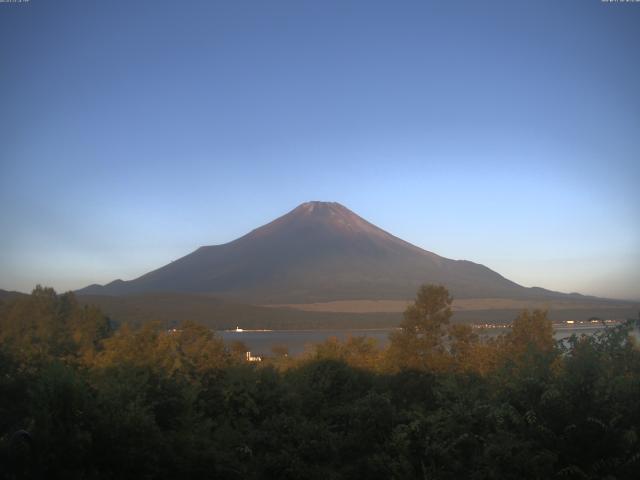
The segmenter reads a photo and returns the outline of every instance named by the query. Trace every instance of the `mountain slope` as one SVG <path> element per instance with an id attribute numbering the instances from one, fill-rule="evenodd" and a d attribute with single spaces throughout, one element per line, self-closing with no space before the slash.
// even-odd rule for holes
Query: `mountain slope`
<path id="1" fill-rule="evenodd" d="M 26 296 L 26 294 L 20 292 L 14 291 L 8 291 L 1 289 L 0 290 L 0 301 L 7 301 L 11 300 L 15 298 Z"/>
<path id="2" fill-rule="evenodd" d="M 79 294 L 124 295 L 155 292 L 213 293 L 255 303 L 301 303 L 351 299 L 410 299 L 420 284 L 429 282 L 445 284 L 456 298 L 551 298 L 565 295 L 541 289 L 531 289 L 520 286 L 482 265 L 462 260 L 451 260 L 419 248 L 392 235 L 368 222 L 338 203 L 308 202 L 299 206 L 287 214 L 227 244 L 202 247 L 180 259 L 131 281 L 118 280 L 104 286 L 93 285 L 80 290 Z"/>

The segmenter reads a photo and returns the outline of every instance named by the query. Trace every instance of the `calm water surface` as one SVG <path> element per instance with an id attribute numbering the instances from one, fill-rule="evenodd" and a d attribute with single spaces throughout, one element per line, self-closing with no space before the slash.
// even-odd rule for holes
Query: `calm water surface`
<path id="1" fill-rule="evenodd" d="M 365 329 L 343 330 L 284 330 L 262 331 L 245 331 L 241 332 L 229 331 L 218 332 L 225 342 L 242 341 L 254 355 L 270 355 L 274 346 L 283 346 L 287 347 L 290 355 L 298 355 L 302 353 L 313 344 L 320 343 L 331 337 L 335 337 L 342 341 L 351 336 L 363 336 L 376 339 L 381 346 L 386 346 L 388 342 L 388 335 L 395 329 Z M 574 333 L 579 334 L 591 334 L 605 327 L 588 325 L 581 326 L 556 328 L 554 336 L 557 340 L 568 337 Z M 496 328 L 483 331 L 489 335 L 496 335 L 507 332 L 508 328 Z"/>
<path id="2" fill-rule="evenodd" d="M 298 355 L 311 345 L 322 342 L 331 337 L 335 337 L 343 341 L 350 336 L 364 336 L 377 339 L 380 345 L 386 345 L 388 341 L 388 335 L 394 329 L 358 329 L 356 330 L 284 330 L 262 331 L 248 331 L 240 332 L 228 331 L 218 332 L 225 342 L 242 341 L 248 346 L 251 352 L 260 355 L 269 355 L 273 346 L 283 346 L 287 347 L 290 355 Z"/>

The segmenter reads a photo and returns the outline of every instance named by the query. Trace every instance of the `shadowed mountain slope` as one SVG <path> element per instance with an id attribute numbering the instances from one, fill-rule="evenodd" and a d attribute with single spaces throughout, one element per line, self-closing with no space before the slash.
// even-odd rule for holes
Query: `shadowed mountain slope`
<path id="1" fill-rule="evenodd" d="M 27 295 L 25 294 L 20 292 L 14 291 L 8 291 L 1 289 L 0 290 L 0 301 L 6 301 L 23 296 Z"/>
<path id="2" fill-rule="evenodd" d="M 253 303 L 301 303 L 353 299 L 407 299 L 413 297 L 418 286 L 424 283 L 439 283 L 448 287 L 454 298 L 514 298 L 527 299 L 582 298 L 576 294 L 567 295 L 538 288 L 525 288 L 507 279 L 486 267 L 469 261 L 448 259 L 410 244 L 373 225 L 338 203 L 310 202 L 301 205 L 285 215 L 227 244 L 202 247 L 188 255 L 131 281 L 116 280 L 104 286 L 92 285 L 77 292 L 86 295 L 125 295 L 155 292 L 211 293 Z"/>

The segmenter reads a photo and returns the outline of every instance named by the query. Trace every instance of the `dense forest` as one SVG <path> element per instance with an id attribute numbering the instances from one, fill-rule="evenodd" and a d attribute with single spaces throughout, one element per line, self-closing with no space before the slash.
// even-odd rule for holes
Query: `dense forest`
<path id="1" fill-rule="evenodd" d="M 80 303 L 72 293 L 58 295 L 53 289 L 37 287 L 30 296 L 0 301 L 0 478 L 82 479 L 151 478 L 290 479 L 549 479 L 636 479 L 640 470 L 640 350 L 633 334 L 634 321 L 587 336 L 575 336 L 557 343 L 545 311 L 521 312 L 506 334 L 493 338 L 479 337 L 469 326 L 450 323 L 452 299 L 442 286 L 422 286 L 386 349 L 363 337 L 324 341 L 299 358 L 290 358 L 283 347 L 262 362 L 246 362 L 242 345 L 226 345 L 208 328 L 188 321 L 173 331 L 153 322 L 137 327 L 115 326 L 98 308 Z"/>

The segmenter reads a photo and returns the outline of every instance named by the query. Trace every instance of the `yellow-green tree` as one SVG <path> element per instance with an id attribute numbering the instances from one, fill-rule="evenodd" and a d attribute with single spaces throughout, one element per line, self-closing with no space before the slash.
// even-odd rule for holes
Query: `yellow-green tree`
<path id="1" fill-rule="evenodd" d="M 551 320 L 549 319 L 546 311 L 542 310 L 535 310 L 531 312 L 525 309 L 513 322 L 511 329 L 505 336 L 505 354 L 511 359 L 515 361 L 524 359 L 528 355 L 533 353 L 544 354 L 551 353 L 555 347 L 555 341 L 553 337 L 553 328 Z"/>
<path id="2" fill-rule="evenodd" d="M 101 341 L 112 334 L 109 320 L 97 307 L 80 305 L 72 291 L 59 295 L 53 289 L 38 285 L 29 296 L 21 297 L 9 302 L 0 312 L 0 342 L 24 362 L 30 363 L 37 362 L 49 363 L 53 358 L 69 363 L 90 363 L 101 347 Z"/>
<path id="3" fill-rule="evenodd" d="M 312 361 L 319 360 L 338 360 L 346 363 L 353 367 L 372 370 L 377 370 L 381 365 L 382 350 L 378 345 L 377 339 L 364 336 L 349 336 L 342 342 L 336 337 L 330 337 L 323 342 L 314 345 L 311 351 L 308 352 L 307 359 Z"/>
<path id="4" fill-rule="evenodd" d="M 393 368 L 406 368 L 441 371 L 449 368 L 451 361 L 451 356 L 447 349 L 445 339 L 450 319 L 452 315 L 451 306 L 453 300 L 445 286 L 428 284 L 421 286 L 413 304 L 407 307 L 399 330 L 390 334 L 389 360 Z"/>
<path id="5" fill-rule="evenodd" d="M 104 348 L 97 360 L 97 366 L 104 367 L 120 364 L 125 364 L 161 370 L 172 375 L 184 375 L 194 378 L 209 371 L 223 368 L 227 364 L 228 360 L 223 341 L 210 329 L 192 322 L 184 322 L 178 329 L 166 331 L 160 324 L 150 322 L 137 329 L 133 329 L 126 325 L 121 327 L 114 336 L 104 341 Z"/>

